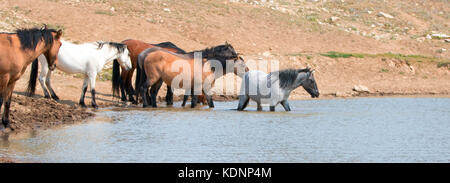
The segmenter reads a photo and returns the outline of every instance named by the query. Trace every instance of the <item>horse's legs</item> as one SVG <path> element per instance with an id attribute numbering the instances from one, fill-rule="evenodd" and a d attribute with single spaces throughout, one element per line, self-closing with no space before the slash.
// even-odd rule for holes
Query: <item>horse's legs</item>
<path id="1" fill-rule="evenodd" d="M 84 100 L 86 91 L 87 91 L 88 83 L 88 79 L 90 78 L 86 77 L 85 77 L 82 88 L 82 92 L 79 103 L 81 107 L 86 107 Z"/>
<path id="2" fill-rule="evenodd" d="M 95 90 L 96 74 L 98 73 L 93 73 L 88 76 L 90 80 L 91 98 L 92 96 L 91 106 L 96 109 L 98 109 L 98 105 L 96 103 Z"/>
<path id="3" fill-rule="evenodd" d="M 257 102 L 257 111 L 262 111 L 262 109 L 261 102 Z"/>
<path id="4" fill-rule="evenodd" d="M 289 104 L 287 100 L 283 100 L 285 101 L 281 101 L 281 105 L 284 107 L 285 111 L 291 111 Z"/>
<path id="5" fill-rule="evenodd" d="M 203 92 L 203 96 L 206 97 L 207 102 L 210 108 L 214 108 L 215 107 L 214 104 L 213 100 L 211 95 L 207 95 L 206 92 Z"/>
<path id="6" fill-rule="evenodd" d="M 161 78 L 160 80 L 159 80 L 151 86 L 151 90 L 150 91 L 151 97 L 152 107 L 156 108 L 157 107 L 156 100 L 157 95 L 159 90 L 161 86 L 163 81 L 162 80 Z"/>
<path id="7" fill-rule="evenodd" d="M 198 95 L 195 95 L 193 90 L 192 88 L 191 95 L 191 99 L 192 97 L 191 104 L 191 108 L 195 108 L 198 102 Z"/>
<path id="8" fill-rule="evenodd" d="M 145 83 L 141 85 L 141 88 L 139 88 L 141 95 L 140 93 L 143 103 L 143 107 L 145 108 L 149 106 L 148 103 L 148 98 L 146 96 L 148 92 L 148 88 L 150 85 L 148 80 L 143 82 Z"/>
<path id="9" fill-rule="evenodd" d="M 275 111 L 275 106 L 270 106 L 270 111 L 273 112 Z"/>
<path id="10" fill-rule="evenodd" d="M 239 103 L 237 111 L 238 109 L 238 111 L 242 111 L 246 108 L 248 104 L 250 99 L 248 95 L 240 95 L 239 98 Z"/>
<path id="11" fill-rule="evenodd" d="M 166 105 L 173 105 L 173 92 L 171 86 L 167 85 L 166 101 Z"/>
<path id="12" fill-rule="evenodd" d="M 4 95 L 0 94 L 0 111 L 1 113 L 1 109 L 3 104 L 3 96 Z M 0 124 L 0 131 L 4 129 L 3 123 L 1 126 Z"/>
<path id="13" fill-rule="evenodd" d="M 5 101 L 5 106 L 2 118 L 2 123 L 5 128 L 9 128 L 10 126 L 9 118 L 10 112 L 10 107 L 12 95 L 15 84 L 15 82 L 13 82 L 7 87 L 6 92 L 3 93 L 3 98 L 6 102 Z"/>
<path id="14" fill-rule="evenodd" d="M 51 86 L 51 75 L 52 71 L 49 71 L 47 75 L 46 82 L 45 82 L 47 87 L 50 92 L 51 96 L 54 100 L 59 101 L 59 97 L 56 94 Z"/>
<path id="15" fill-rule="evenodd" d="M 121 101 L 126 101 L 126 93 L 124 83 L 123 81 L 120 81 L 119 86 L 121 93 Z"/>
<path id="16" fill-rule="evenodd" d="M 50 98 L 49 91 L 48 93 L 46 85 L 45 81 L 46 83 L 46 78 L 45 78 L 48 74 L 49 69 L 48 68 L 47 64 L 41 64 L 41 71 L 39 77 L 39 81 L 44 94 L 45 99 L 46 98 Z"/>
<path id="17" fill-rule="evenodd" d="M 132 78 L 134 73 L 134 69 L 127 71 L 126 82 L 125 86 L 127 89 L 128 97 L 130 102 L 137 103 L 134 97 L 136 95 L 136 91 L 133 89 L 132 82 Z"/>
<path id="18" fill-rule="evenodd" d="M 187 91 L 190 91 L 186 89 L 185 92 L 185 93 L 183 96 L 182 108 L 183 107 L 185 106 L 187 99 L 188 101 L 189 96 L 189 92 Z"/>

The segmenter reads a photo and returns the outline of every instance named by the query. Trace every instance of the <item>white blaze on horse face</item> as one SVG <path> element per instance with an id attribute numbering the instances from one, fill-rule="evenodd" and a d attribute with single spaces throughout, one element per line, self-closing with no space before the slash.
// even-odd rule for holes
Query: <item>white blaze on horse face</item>
<path id="1" fill-rule="evenodd" d="M 174 77 L 172 81 L 171 86 L 174 89 L 184 89 L 186 90 L 191 88 L 191 67 L 188 61 L 184 60 L 175 60 L 177 61 L 173 62 L 171 69 L 171 72 L 177 73 L 180 72 L 177 76 Z"/>

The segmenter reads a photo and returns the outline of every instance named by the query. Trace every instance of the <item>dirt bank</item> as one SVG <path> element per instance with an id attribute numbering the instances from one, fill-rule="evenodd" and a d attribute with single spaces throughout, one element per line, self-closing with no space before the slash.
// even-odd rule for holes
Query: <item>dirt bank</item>
<path id="1" fill-rule="evenodd" d="M 0 163 L 15 163 L 17 162 L 9 158 L 4 157 L 0 157 Z"/>
<path id="2" fill-rule="evenodd" d="M 80 122 L 90 117 L 94 116 L 94 113 L 88 111 L 76 105 L 66 104 L 57 102 L 53 100 L 49 100 L 44 98 L 38 97 L 26 97 L 21 95 L 13 94 L 10 117 L 11 125 L 11 129 L 7 129 L 0 133 L 22 132 L 24 131 L 40 129 L 45 129 L 61 125 L 74 124 L 72 123 Z"/>

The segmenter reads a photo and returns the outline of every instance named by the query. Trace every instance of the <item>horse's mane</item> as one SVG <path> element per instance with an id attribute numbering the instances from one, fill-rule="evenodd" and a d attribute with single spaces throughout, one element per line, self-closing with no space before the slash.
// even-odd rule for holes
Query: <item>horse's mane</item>
<path id="1" fill-rule="evenodd" d="M 202 52 L 202 54 L 205 58 L 210 59 L 225 60 L 230 59 L 234 59 L 238 57 L 238 55 L 234 49 L 231 44 L 226 43 L 226 44 L 207 48 L 202 50 L 193 51 L 188 53 L 193 55 L 194 52 Z M 226 51 L 229 50 L 231 51 Z"/>
<path id="2" fill-rule="evenodd" d="M 153 45 L 155 46 L 163 48 L 171 48 L 177 50 L 177 53 L 185 54 L 186 52 L 186 51 L 178 47 L 174 44 L 171 42 L 161 42 L 163 43 L 155 44 Z"/>
<path id="3" fill-rule="evenodd" d="M 119 54 L 124 52 L 126 48 L 126 45 L 121 43 L 113 42 L 109 42 L 97 41 L 96 43 L 98 47 L 97 48 L 97 49 L 101 49 L 104 45 L 108 45 L 113 48 L 116 48 Z"/>
<path id="4" fill-rule="evenodd" d="M 29 29 L 20 29 L 16 30 L 16 34 L 17 34 L 21 44 L 21 48 L 24 50 L 28 49 L 31 50 L 35 50 L 38 43 L 42 40 L 43 40 L 46 45 L 52 44 L 53 42 L 53 37 L 51 33 L 57 31 L 54 29 L 48 29 L 33 28 Z"/>
<path id="5" fill-rule="evenodd" d="M 295 82 L 298 74 L 302 72 L 309 72 L 311 71 L 310 68 L 307 68 L 303 69 L 288 69 L 272 72 L 267 76 L 269 80 L 274 81 L 277 79 L 279 80 L 279 84 L 281 88 L 286 88 L 293 85 Z"/>

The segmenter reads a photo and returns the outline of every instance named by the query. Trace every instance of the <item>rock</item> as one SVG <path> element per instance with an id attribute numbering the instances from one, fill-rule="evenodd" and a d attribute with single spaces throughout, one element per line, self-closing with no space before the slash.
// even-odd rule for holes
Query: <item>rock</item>
<path id="1" fill-rule="evenodd" d="M 430 39 L 428 40 L 432 39 L 432 36 L 429 34 L 427 34 L 426 37 L 426 39 Z"/>
<path id="2" fill-rule="evenodd" d="M 449 43 L 450 43 L 450 39 L 445 39 L 444 42 Z"/>
<path id="3" fill-rule="evenodd" d="M 330 16 L 329 21 L 330 23 L 334 23 L 338 21 L 339 19 L 340 21 L 340 18 L 335 16 L 331 17 Z"/>
<path id="4" fill-rule="evenodd" d="M 415 71 L 414 67 L 410 65 L 409 68 L 412 73 L 415 73 Z"/>
<path id="5" fill-rule="evenodd" d="M 370 92 L 368 88 L 369 87 L 367 87 L 363 85 L 354 85 L 353 90 L 353 91 L 360 92 L 368 93 Z"/>
<path id="6" fill-rule="evenodd" d="M 395 17 L 387 13 L 381 12 L 380 11 L 377 15 L 377 16 L 382 17 L 393 19 Z"/>
<path id="7" fill-rule="evenodd" d="M 439 33 L 434 33 L 436 34 L 432 34 L 431 37 L 437 39 L 449 39 L 450 37 L 450 36 L 445 34 Z"/>
<path id="8" fill-rule="evenodd" d="M 438 53 L 442 53 L 448 50 L 444 49 L 446 48 L 441 48 L 436 51 Z"/>
<path id="9" fill-rule="evenodd" d="M 164 8 L 163 11 L 168 12 L 172 11 L 168 8 Z"/>
<path id="10" fill-rule="evenodd" d="M 111 7 L 110 11 L 115 12 L 115 8 L 113 7 Z"/>
<path id="11" fill-rule="evenodd" d="M 420 37 L 416 39 L 416 40 L 420 42 L 424 42 L 426 38 L 424 37 Z"/>

